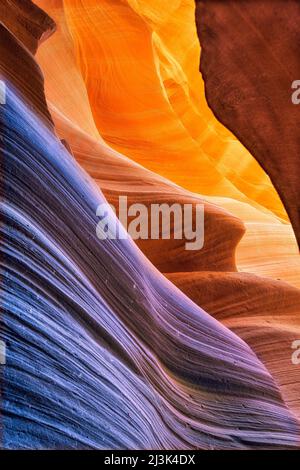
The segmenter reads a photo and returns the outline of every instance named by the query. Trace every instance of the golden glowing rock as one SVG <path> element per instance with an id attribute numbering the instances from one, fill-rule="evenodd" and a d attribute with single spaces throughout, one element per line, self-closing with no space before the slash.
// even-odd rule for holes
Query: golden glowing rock
<path id="1" fill-rule="evenodd" d="M 64 0 L 65 14 L 75 47 L 77 60 L 85 82 L 95 121 L 101 135 L 111 146 L 152 170 L 193 191 L 209 195 L 229 196 L 244 201 L 250 200 L 271 210 L 282 218 L 286 218 L 285 211 L 269 179 L 254 159 L 237 140 L 215 119 L 206 103 L 202 78 L 199 71 L 200 49 L 196 31 L 194 0 L 178 0 L 172 3 L 161 0 L 126 1 L 94 0 Z"/>

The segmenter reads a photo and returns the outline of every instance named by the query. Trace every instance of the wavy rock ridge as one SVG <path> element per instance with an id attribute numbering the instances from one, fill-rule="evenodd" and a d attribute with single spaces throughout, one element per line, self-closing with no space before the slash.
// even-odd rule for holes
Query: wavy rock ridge
<path id="1" fill-rule="evenodd" d="M 30 95 L 26 83 L 41 83 L 40 70 L 33 64 L 29 75 L 22 76 L 15 67 L 5 78 L 8 90 L 6 106 L 0 109 L 4 137 L 1 141 L 3 194 L 1 209 L 5 222 L 2 227 L 3 253 L 2 332 L 8 345 L 7 364 L 4 369 L 2 405 L 2 447 L 11 448 L 220 448 L 296 447 L 299 441 L 299 425 L 285 405 L 269 372 L 242 340 L 192 302 L 161 275 L 130 240 L 100 242 L 96 236 L 96 207 L 105 200 L 99 189 L 57 138 L 49 121 L 42 87 L 35 89 L 36 100 L 29 110 Z M 212 222 L 220 214 L 231 227 L 233 219 L 223 211 L 207 204 Z M 2 35 L 15 43 L 14 30 L 6 28 Z M 114 153 L 107 166 L 109 176 L 111 161 L 121 166 L 121 162 Z M 122 162 L 125 168 L 132 166 L 138 174 L 145 171 L 130 164 L 126 159 Z M 96 146 L 87 139 L 78 145 L 83 152 L 85 145 Z M 148 177 L 149 184 L 155 180 L 151 173 Z M 29 53 L 23 47 L 24 61 Z M 173 189 L 175 196 L 183 192 Z M 236 221 L 238 231 L 243 227 Z"/>
<path id="2" fill-rule="evenodd" d="M 288 285 L 277 280 L 287 281 L 296 287 L 300 287 L 300 262 L 294 237 L 290 225 L 281 223 L 272 213 L 266 213 L 258 209 L 255 203 L 242 203 L 231 198 L 200 196 L 183 189 L 158 175 L 148 171 L 110 148 L 95 134 L 91 109 L 93 103 L 88 100 L 80 70 L 76 66 L 76 56 L 72 38 L 67 25 L 62 0 L 43 0 L 38 3 L 58 22 L 58 32 L 39 50 L 38 59 L 45 74 L 47 97 L 60 138 L 66 139 L 77 161 L 96 181 L 108 200 L 115 204 L 119 195 L 127 195 L 130 202 L 141 202 L 145 204 L 164 202 L 188 202 L 205 204 L 205 242 L 202 251 L 194 253 L 185 251 L 182 240 L 146 240 L 137 242 L 147 257 L 179 287 L 212 315 L 217 315 L 220 309 L 227 312 L 228 317 L 234 319 L 235 314 L 243 311 L 246 306 L 249 317 L 248 328 L 239 329 L 239 335 L 247 341 L 251 336 L 259 338 L 261 333 L 267 340 L 251 342 L 253 349 L 270 369 L 285 399 L 293 411 L 299 416 L 299 372 L 291 361 L 291 345 L 300 335 L 299 313 L 300 307 L 298 291 L 293 291 Z M 168 24 L 173 24 L 179 17 L 182 28 L 183 2 L 179 2 L 181 6 L 168 17 Z M 274 280 L 237 273 L 236 260 L 239 269 L 268 277 Z M 193 24 L 185 24 L 185 29 L 181 31 L 183 44 L 186 40 L 185 32 L 193 29 Z M 164 166 L 163 159 L 158 161 L 154 152 L 152 158 L 157 166 Z M 169 38 L 169 46 L 178 42 L 178 34 Z M 98 14 L 101 18 L 107 6 L 100 4 Z M 112 57 L 121 50 L 115 51 L 111 41 L 109 53 Z M 80 9 L 82 15 L 89 13 L 82 2 Z M 153 6 L 151 0 L 143 3 L 143 8 Z M 247 164 L 247 159 L 242 152 L 238 157 Z M 260 312 L 265 312 L 273 321 L 262 317 Z M 91 27 L 101 29 L 101 21 Z M 129 27 L 127 14 L 124 28 Z M 208 303 L 206 292 L 210 292 L 210 298 Z M 77 113 L 77 104 L 83 112 Z M 190 113 L 190 105 L 184 112 Z M 256 194 L 262 188 L 257 185 Z M 97 63 L 95 54 L 92 63 Z M 112 93 L 112 85 L 107 93 Z M 218 138 L 214 145 L 218 146 Z M 143 94 L 138 99 L 143 100 Z"/>

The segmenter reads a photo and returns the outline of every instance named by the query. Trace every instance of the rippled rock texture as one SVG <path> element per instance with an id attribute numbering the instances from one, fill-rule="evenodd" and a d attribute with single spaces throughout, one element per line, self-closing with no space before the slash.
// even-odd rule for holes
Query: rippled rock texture
<path id="1" fill-rule="evenodd" d="M 205 107 L 204 92 L 198 101 L 192 92 L 199 83 L 194 2 L 178 1 L 163 9 L 160 1 L 127 2 L 39 0 L 36 7 L 32 2 L 9 2 L 0 12 L 3 25 L 0 31 L 0 69 L 7 88 L 6 104 L 1 106 L 1 231 L 2 249 L 1 336 L 7 343 L 6 365 L 1 367 L 1 444 L 2 448 L 50 449 L 199 449 L 297 448 L 300 440 L 299 372 L 291 363 L 290 343 L 299 337 L 299 264 L 294 250 L 296 246 L 278 198 L 268 178 L 242 146 L 225 132 L 220 138 L 220 125 Z M 205 244 L 197 254 L 186 251 L 182 240 L 146 240 L 136 243 L 131 240 L 98 240 L 96 209 L 106 199 L 113 203 L 124 193 L 131 202 L 188 202 L 205 204 Z M 243 188 L 243 171 L 232 176 L 229 164 L 243 157 L 251 184 Z M 33 55 L 39 43 L 48 38 L 38 51 L 39 68 Z M 184 54 L 190 37 L 194 42 L 188 58 Z M 224 148 L 235 149 L 233 157 L 225 157 Z M 210 197 L 194 192 L 206 188 Z M 202 143 L 211 153 L 209 159 L 201 147 Z M 257 275 L 238 272 L 246 268 Z"/>

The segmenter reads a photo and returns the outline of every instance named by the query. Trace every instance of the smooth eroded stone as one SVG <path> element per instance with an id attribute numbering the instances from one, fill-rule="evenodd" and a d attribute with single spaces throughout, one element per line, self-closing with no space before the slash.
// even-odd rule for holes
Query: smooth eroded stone
<path id="1" fill-rule="evenodd" d="M 300 107 L 292 103 L 292 83 L 300 77 L 300 60 L 299 56 L 300 36 L 300 3 L 294 0 L 261 1 L 229 0 L 225 2 L 217 0 L 203 1 L 196 1 L 196 17 L 198 32 L 202 49 L 201 60 L 201 71 L 205 80 L 207 101 L 216 116 L 229 130 L 233 132 L 257 160 L 269 175 L 285 206 L 290 218 L 299 244 L 300 232 L 299 204 L 300 200 L 300 136 L 299 131 Z"/>

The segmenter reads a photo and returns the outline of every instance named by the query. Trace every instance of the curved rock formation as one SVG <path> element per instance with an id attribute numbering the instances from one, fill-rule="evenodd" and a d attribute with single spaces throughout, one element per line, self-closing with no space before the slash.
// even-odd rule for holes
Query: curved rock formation
<path id="1" fill-rule="evenodd" d="M 62 113 L 68 121 L 71 121 L 73 126 L 77 126 L 79 130 L 83 131 L 87 133 L 98 140 L 102 140 L 96 127 L 90 107 L 84 81 L 76 64 L 74 47 L 72 39 L 66 23 L 63 6 L 63 0 L 39 0 L 37 3 L 41 8 L 46 9 L 48 13 L 58 26 L 56 32 L 37 50 L 37 60 L 43 71 L 45 78 L 45 91 L 48 104 L 51 114 L 55 117 L 56 112 Z"/>
<path id="2" fill-rule="evenodd" d="M 201 59 L 201 71 L 205 80 L 207 101 L 219 120 L 234 133 L 267 172 L 279 193 L 289 215 L 299 244 L 300 240 L 300 167 L 299 163 L 300 145 L 299 131 L 300 107 L 292 104 L 292 83 L 300 77 L 299 47 L 300 37 L 299 27 L 300 13 L 299 1 L 292 0 L 279 0 L 272 2 L 264 0 L 254 2 L 231 0 L 224 2 L 217 0 L 208 1 L 197 0 L 196 17 L 199 37 L 202 48 Z"/>
<path id="3" fill-rule="evenodd" d="M 299 426 L 284 405 L 270 375 L 245 343 L 195 305 L 156 271 L 131 241 L 97 240 L 95 208 L 103 201 L 103 196 L 62 145 L 13 93 L 9 91 L 5 113 L 4 144 L 1 149 L 4 159 L 5 194 L 2 209 L 6 223 L 1 229 L 5 248 L 2 304 L 3 308 L 4 338 L 7 344 L 7 363 L 5 367 L 2 407 L 3 430 L 2 445 L 6 448 L 218 448 L 285 447 L 298 445 Z"/>
<path id="4" fill-rule="evenodd" d="M 297 368 L 291 361 L 292 350 L 291 345 L 300 335 L 300 291 L 283 282 L 279 282 L 245 273 L 175 273 L 168 274 L 168 278 L 190 298 L 246 341 L 256 353 L 272 374 L 278 385 L 288 406 L 300 417 L 300 399 L 299 395 L 300 383 L 300 375 Z"/>
<path id="5" fill-rule="evenodd" d="M 283 207 L 269 179 L 253 158 L 232 134 L 227 131 L 214 117 L 206 102 L 199 67 L 200 48 L 195 25 L 195 0 L 178 0 L 170 2 L 163 0 L 123 1 L 99 0 L 63 0 L 63 6 L 68 27 L 73 39 L 77 62 L 86 85 L 89 101 L 98 130 L 106 142 L 115 149 L 149 169 L 192 191 L 206 195 L 214 195 L 230 197 L 271 210 L 283 219 L 288 220 Z M 48 9 L 49 2 L 39 0 L 39 4 Z"/>
<path id="6" fill-rule="evenodd" d="M 67 140 L 77 160 L 99 184 L 109 201 L 114 202 L 119 194 L 127 194 L 131 202 L 157 202 L 159 197 L 168 200 L 182 201 L 195 196 L 133 163 L 119 154 L 107 148 L 100 142 L 94 142 L 60 113 L 54 111 L 53 115 L 59 134 Z M 296 286 L 300 286 L 300 262 L 290 226 L 282 224 L 271 214 L 264 213 L 254 206 L 229 199 L 218 197 L 205 198 L 209 201 L 223 207 L 245 222 L 247 231 L 237 249 L 237 260 L 239 268 L 276 279 L 284 279 Z M 196 271 L 226 270 L 226 264 L 219 259 L 226 261 L 225 253 L 232 253 L 230 259 L 234 260 L 234 243 L 230 249 L 225 249 L 225 243 L 219 244 L 222 239 L 218 233 L 220 219 L 217 215 L 215 206 L 206 205 L 208 217 L 212 219 L 211 233 L 215 232 L 216 237 L 212 239 L 212 243 L 205 242 L 205 246 L 212 249 L 203 250 L 195 255 L 184 251 L 182 243 L 144 241 L 139 244 L 143 251 L 161 271 L 168 273 L 168 277 L 187 293 L 201 306 L 201 302 L 197 296 L 198 285 L 193 282 L 200 276 L 205 287 L 205 278 L 211 282 L 211 286 L 215 288 L 215 294 L 210 290 L 212 304 L 218 297 L 227 311 L 235 301 L 234 283 L 225 283 L 228 295 L 218 296 L 219 279 L 226 281 L 228 274 L 220 273 L 211 279 L 210 273 L 200 273 Z M 277 297 L 276 305 L 272 300 L 272 280 L 257 278 L 257 288 L 260 292 L 260 281 L 263 287 L 259 307 L 271 312 L 270 303 L 274 306 L 275 319 L 279 311 L 292 308 L 289 302 L 290 287 L 275 283 L 280 291 L 287 294 Z M 61 88 L 62 82 L 59 75 L 50 70 L 46 60 L 46 47 L 39 57 L 45 71 L 50 90 Z M 297 371 L 290 361 L 281 368 L 292 389 L 297 392 Z M 251 276 L 241 276 L 244 281 L 242 285 L 245 297 L 250 300 L 253 293 L 253 285 Z M 261 324 L 259 317 L 255 320 L 256 314 L 255 305 L 249 306 L 249 316 L 253 316 L 253 332 L 260 338 Z M 278 380 L 282 391 L 294 410 L 298 412 L 297 400 L 291 400 L 281 380 Z M 290 345 L 286 339 L 282 350 L 286 362 L 291 359 Z M 59 71 L 66 59 L 66 55 L 62 52 L 54 58 Z M 298 330 L 290 324 L 291 333 L 290 338 L 291 342 L 297 338 Z M 299 299 L 291 304 L 295 312 L 299 311 Z M 232 232 L 225 232 L 227 240 L 235 239 Z M 285 339 L 285 325 L 277 326 Z M 274 336 L 270 333 L 267 344 L 272 344 Z M 215 311 L 208 303 L 207 310 L 214 315 Z M 63 15 L 56 1 L 56 6 L 60 13 L 60 22 Z M 255 351 L 260 352 L 257 341 L 254 345 Z M 269 364 L 269 360 L 264 354 L 261 358 Z M 57 15 L 57 9 L 48 11 Z M 220 225 L 221 234 L 224 225 Z M 274 375 L 278 379 L 278 370 Z M 269 329 L 275 334 L 275 329 Z M 62 102 L 61 96 L 58 103 Z"/>
<path id="7" fill-rule="evenodd" d="M 135 169 L 132 161 L 127 160 L 128 166 L 121 169 L 121 161 L 125 161 L 124 157 L 99 143 L 99 139 L 95 135 L 90 104 L 95 112 L 93 102 L 89 102 L 80 73 L 80 69 L 76 68 L 75 48 L 65 18 L 68 8 L 64 9 L 62 0 L 38 0 L 38 4 L 49 12 L 59 24 L 58 31 L 39 49 L 38 60 L 45 74 L 45 79 L 47 98 L 59 134 L 63 139 L 67 139 L 78 161 L 100 185 L 109 200 L 115 201 L 117 194 L 125 192 L 131 200 L 139 197 L 145 201 L 149 196 L 150 188 L 155 189 L 156 197 L 165 192 L 173 198 L 195 198 L 195 194 L 184 192 L 152 173 L 151 179 L 155 178 L 155 184 L 149 181 L 150 187 L 143 188 L 144 182 L 148 181 L 150 172 Z M 295 241 L 289 225 L 283 224 L 270 212 L 266 212 L 251 199 L 246 203 L 239 203 L 239 199 L 205 196 L 206 201 L 214 203 L 243 220 L 247 228 L 247 232 L 238 246 L 236 260 L 240 269 L 258 274 L 287 280 L 296 286 L 300 286 L 300 262 Z M 192 97 L 197 91 L 197 101 L 201 104 L 197 115 L 206 121 L 203 131 L 209 138 L 210 146 L 216 153 L 225 147 L 219 137 L 221 131 L 210 134 L 211 129 L 218 127 L 218 122 L 211 113 L 209 119 L 206 115 L 209 110 L 199 89 L 201 85 L 201 76 L 197 68 L 199 51 L 194 23 L 193 0 L 178 2 L 176 8 L 170 6 L 172 11 L 167 17 L 167 22 L 160 22 L 160 35 L 165 27 L 164 39 L 175 56 L 182 50 L 181 66 L 189 77 L 189 83 L 193 90 Z M 143 243 L 142 249 L 162 271 L 171 272 L 172 268 L 167 266 L 164 257 L 174 262 L 179 255 L 181 259 L 175 270 L 188 271 L 192 260 L 192 270 L 233 270 L 234 246 L 242 233 L 242 226 L 238 229 L 238 222 L 233 220 L 234 229 L 232 235 L 226 230 L 224 234 L 227 241 L 226 253 L 230 253 L 230 265 L 224 250 L 224 243 L 220 246 L 220 237 L 216 232 L 217 246 L 204 257 L 204 252 L 189 261 L 178 245 L 175 253 L 172 249 L 172 258 L 168 254 L 168 244 L 161 249 L 156 241 L 153 248 L 157 255 L 151 255 L 153 249 L 147 249 L 148 243 Z M 243 181 L 239 187 L 246 184 L 245 178 L 253 183 L 251 195 L 256 199 L 260 194 L 267 203 L 277 212 L 271 190 L 266 181 L 262 181 L 254 168 L 250 171 L 249 160 L 245 152 L 234 150 L 239 143 L 231 136 L 226 145 L 227 150 L 221 159 L 223 169 L 229 151 L 234 160 L 229 162 L 241 176 Z M 154 5 L 151 0 L 130 6 L 146 12 L 142 21 L 159 21 L 159 16 L 164 10 L 158 8 L 159 2 Z M 164 174 L 167 160 L 166 152 L 158 161 L 156 152 L 151 152 L 151 160 L 159 173 Z M 190 186 L 191 173 L 187 174 L 186 159 L 183 168 L 172 162 L 172 168 L 181 175 L 183 185 Z M 101 102 L 106 100 L 106 90 L 111 96 L 118 87 L 108 86 L 101 90 Z M 109 54 L 113 61 L 115 54 L 125 54 L 120 47 L 113 49 L 114 42 L 110 42 Z M 179 38 L 173 34 L 178 20 L 184 29 L 179 37 L 185 46 L 180 46 Z M 89 22 L 84 1 L 77 7 L 84 21 Z M 185 60 L 184 52 L 191 41 L 189 62 Z M 94 74 L 93 66 L 97 61 L 98 55 L 92 54 L 91 73 Z M 150 145 L 156 147 L 155 136 L 148 134 Z M 194 107 L 185 104 L 185 117 L 189 114 Z M 219 217 L 214 226 L 217 232 L 222 230 Z M 82 30 L 83 41 L 88 41 L 87 30 Z M 87 28 L 98 28 L 100 23 L 87 25 Z M 103 3 L 96 5 L 100 16 Z M 124 125 L 120 131 L 123 135 L 128 125 Z M 208 182 L 210 177 L 206 170 L 204 175 Z M 117 2 L 109 6 L 117 10 Z M 132 181 L 131 176 L 133 172 L 138 176 Z M 97 138 L 98 143 L 91 141 L 90 137 Z M 189 153 L 186 158 L 190 161 L 193 157 Z M 139 196 L 145 189 L 147 196 Z M 197 121 L 200 130 L 204 124 Z M 124 29 L 129 20 L 126 15 Z M 130 55 L 134 61 L 134 49 Z M 143 101 L 143 95 L 139 95 L 139 101 Z M 82 129 L 91 136 L 83 135 Z M 111 167 L 106 167 L 111 159 Z M 176 196 L 178 189 L 182 194 Z M 202 133 L 201 142 L 205 141 Z M 136 144 L 132 140 L 131 147 Z M 225 261 L 220 263 L 222 256 Z"/>
<path id="8" fill-rule="evenodd" d="M 17 92 L 21 94 L 31 108 L 34 108 L 48 126 L 52 128 L 52 120 L 46 104 L 43 85 L 44 87 L 43 77 L 37 64 L 32 55 L 41 40 L 55 31 L 55 24 L 46 13 L 41 10 L 29 0 L 25 0 L 22 4 L 16 1 L 3 1 L 0 7 L 0 16 L 1 20 L 0 29 L 1 38 L 0 47 L 0 78 L 5 82 L 9 83 Z"/>
<path id="9" fill-rule="evenodd" d="M 31 53 L 35 53 L 39 44 L 51 35 L 55 28 L 55 23 L 46 13 L 30 0 L 1 0 L 0 11 L 1 22 L 11 31 L 12 35 L 22 43 Z M 11 52 L 7 47 L 6 51 L 7 53 Z"/>
<path id="10" fill-rule="evenodd" d="M 200 250 L 190 251 L 185 249 L 186 239 L 174 240 L 174 222 L 171 220 L 171 239 L 148 240 L 136 240 L 138 245 L 149 259 L 161 272 L 192 271 L 205 270 L 236 271 L 235 256 L 235 248 L 246 230 L 240 219 L 214 204 L 206 201 L 198 195 L 189 192 L 138 165 L 106 146 L 100 141 L 96 141 L 76 128 L 60 114 L 54 113 L 56 125 L 59 135 L 65 138 L 78 163 L 87 171 L 98 184 L 108 201 L 118 209 L 118 197 L 124 195 L 128 198 L 128 205 L 135 203 L 141 203 L 150 209 L 151 204 L 181 204 L 204 205 L 205 231 L 204 247 Z"/>
<path id="11" fill-rule="evenodd" d="M 3 369 L 1 413 L 3 429 L 0 442 L 3 448 L 194 449 L 299 448 L 300 432 L 299 423 L 283 401 L 282 394 L 294 410 L 292 390 L 278 376 L 263 345 L 261 352 L 255 338 L 264 338 L 263 327 L 274 313 L 286 317 L 271 325 L 274 331 L 278 324 L 280 348 L 290 336 L 282 336 L 284 325 L 288 332 L 297 331 L 296 309 L 299 301 L 299 291 L 281 283 L 224 272 L 234 268 L 234 248 L 244 229 L 240 220 L 210 202 L 206 202 L 207 238 L 205 249 L 190 260 L 181 246 L 145 244 L 142 249 L 161 269 L 181 278 L 198 279 L 199 273 L 190 271 L 218 269 L 224 273 L 203 273 L 208 293 L 211 280 L 225 303 L 211 305 L 205 296 L 201 300 L 221 321 L 214 319 L 181 292 L 156 269 L 131 240 L 99 240 L 96 235 L 97 224 L 96 209 L 105 200 L 99 185 L 111 202 L 125 190 L 133 201 L 203 201 L 199 197 L 146 170 L 107 147 L 98 136 L 90 120 L 83 132 L 79 129 L 81 118 L 77 118 L 67 99 L 60 101 L 54 112 L 57 133 L 63 142 L 57 138 L 48 118 L 40 71 L 28 49 L 16 39 L 14 29 L 8 25 L 1 32 L 7 46 L 18 43 L 20 59 L 29 65 L 24 76 L 11 58 L 5 62 L 11 68 L 6 78 L 7 90 L 6 105 L 0 108 L 3 137 L 0 141 L 1 161 L 1 212 L 5 222 L 1 227 L 3 275 L 1 333 L 7 345 L 6 365 Z M 226 307 L 236 313 L 236 322 L 232 316 L 227 323 L 249 342 L 268 366 L 268 370 L 245 342 L 221 323 L 228 319 Z M 248 297 L 263 296 L 262 307 L 270 307 L 263 319 L 257 302 L 253 305 Z M 239 203 L 236 213 L 246 211 L 249 220 L 257 210 Z M 84 95 L 78 104 L 89 117 L 89 108 Z M 74 67 L 71 68 L 72 83 L 81 83 Z M 260 216 L 266 223 L 273 215 L 264 211 Z M 270 369 L 281 387 L 281 393 L 270 373 Z M 252 328 L 252 321 L 260 326 L 257 333 Z M 94 178 L 98 184 L 77 163 L 74 157 Z M 242 287 L 233 297 L 232 284 L 236 290 Z M 167 260 L 173 250 L 174 260 Z M 32 92 L 31 83 L 39 86 Z M 299 383 L 293 378 L 295 389 Z"/>

